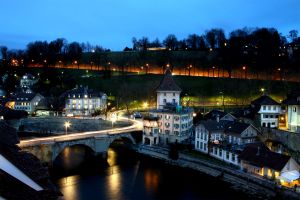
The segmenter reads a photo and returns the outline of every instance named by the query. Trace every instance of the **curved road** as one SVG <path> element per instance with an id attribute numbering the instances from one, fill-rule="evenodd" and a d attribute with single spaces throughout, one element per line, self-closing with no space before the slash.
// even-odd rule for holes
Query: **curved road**
<path id="1" fill-rule="evenodd" d="M 118 117 L 118 121 L 131 121 L 132 125 L 126 127 L 107 129 L 108 130 L 92 131 L 75 133 L 64 135 L 54 136 L 39 138 L 20 140 L 18 146 L 22 148 L 22 147 L 39 145 L 49 143 L 53 143 L 59 141 L 65 141 L 74 140 L 93 137 L 98 137 L 105 136 L 113 134 L 118 134 L 136 131 L 141 131 L 143 126 L 142 127 L 142 122 L 124 117 Z"/>

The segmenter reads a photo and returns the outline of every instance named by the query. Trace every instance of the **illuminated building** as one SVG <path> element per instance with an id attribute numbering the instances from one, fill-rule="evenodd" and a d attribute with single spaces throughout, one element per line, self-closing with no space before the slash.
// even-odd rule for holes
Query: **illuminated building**
<path id="1" fill-rule="evenodd" d="M 93 114 L 96 110 L 101 110 L 106 109 L 107 103 L 107 96 L 105 93 L 99 92 L 96 91 L 87 87 L 80 86 L 78 87 L 77 85 L 77 87 L 67 92 L 65 96 L 66 98 L 65 112 L 67 116 L 70 115 L 76 116 L 85 115 L 89 115 Z"/>
<path id="2" fill-rule="evenodd" d="M 157 96 L 157 108 L 149 111 L 149 117 L 144 118 L 144 126 L 143 143 L 152 145 L 153 144 L 160 144 L 164 145 L 170 143 L 181 143 L 188 140 L 191 136 L 193 123 L 193 109 L 188 107 L 182 107 L 180 104 L 180 96 L 181 90 L 178 86 L 173 79 L 170 69 L 167 69 L 164 76 L 156 90 Z"/>

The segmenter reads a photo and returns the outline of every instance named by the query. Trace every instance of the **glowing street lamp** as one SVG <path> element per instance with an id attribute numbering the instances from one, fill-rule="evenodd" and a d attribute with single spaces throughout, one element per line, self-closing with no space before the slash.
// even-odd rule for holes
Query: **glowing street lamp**
<path id="1" fill-rule="evenodd" d="M 68 121 L 67 120 L 64 124 L 65 128 L 65 132 L 67 136 L 67 131 L 68 129 L 71 125 L 72 124 Z"/>
<path id="2" fill-rule="evenodd" d="M 147 108 L 148 107 L 148 103 L 146 102 L 143 103 L 143 108 Z"/>

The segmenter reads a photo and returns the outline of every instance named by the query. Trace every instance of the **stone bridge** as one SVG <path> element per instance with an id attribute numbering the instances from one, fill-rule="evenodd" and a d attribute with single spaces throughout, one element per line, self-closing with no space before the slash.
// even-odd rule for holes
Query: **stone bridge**
<path id="1" fill-rule="evenodd" d="M 104 134 L 95 136 L 80 138 L 71 138 L 65 139 L 60 137 L 56 137 L 45 139 L 33 140 L 25 141 L 21 141 L 20 145 L 21 149 L 29 152 L 36 156 L 42 163 L 46 163 L 51 166 L 53 162 L 56 158 L 66 147 L 70 147 L 76 145 L 81 145 L 86 146 L 92 149 L 95 153 L 95 155 L 101 155 L 102 157 L 106 157 L 109 146 L 116 140 L 122 139 L 123 140 L 129 140 L 132 144 L 136 144 L 135 140 L 130 133 L 120 133 L 116 134 Z"/>

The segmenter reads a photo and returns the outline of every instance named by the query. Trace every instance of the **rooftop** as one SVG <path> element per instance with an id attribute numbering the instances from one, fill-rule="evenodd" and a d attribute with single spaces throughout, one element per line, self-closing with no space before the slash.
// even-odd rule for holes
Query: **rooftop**
<path id="1" fill-rule="evenodd" d="M 291 157 L 286 155 L 281 154 L 270 151 L 263 143 L 253 143 L 255 144 L 250 144 L 246 146 L 242 153 L 240 155 L 240 159 L 248 162 L 253 165 L 260 167 L 267 167 L 273 169 L 277 171 L 281 171 L 287 163 Z"/>
<path id="2" fill-rule="evenodd" d="M 228 113 L 223 111 L 217 110 L 212 110 L 204 116 L 204 119 L 209 120 L 217 120 L 217 116 L 219 116 L 219 120 L 220 119 L 227 115 L 228 114 L 230 113 Z"/>
<path id="3" fill-rule="evenodd" d="M 159 85 L 156 89 L 156 91 L 176 91 L 180 92 L 182 91 L 180 87 L 177 85 L 173 79 L 171 70 L 168 68 L 165 72 L 165 74 Z"/>
<path id="4" fill-rule="evenodd" d="M 262 95 L 262 96 L 258 98 L 251 102 L 251 104 L 256 106 L 259 105 L 280 105 L 280 104 L 267 95 Z"/>
<path id="5" fill-rule="evenodd" d="M 193 109 L 189 107 L 184 107 L 174 106 L 172 107 L 166 107 L 162 109 L 155 109 L 148 111 L 151 113 L 162 113 L 177 114 L 187 114 L 193 112 Z"/>
<path id="6" fill-rule="evenodd" d="M 17 93 L 14 97 L 14 100 L 17 101 L 30 101 L 37 95 L 39 95 L 39 93 L 33 93 L 19 92 L 21 93 Z"/>
<path id="7" fill-rule="evenodd" d="M 88 95 L 88 97 L 101 97 L 106 94 L 105 93 L 99 92 L 93 89 L 88 88 L 87 86 L 85 87 L 81 85 L 79 86 L 75 86 L 77 87 L 73 89 L 68 91 L 65 93 L 66 97 L 77 98 L 84 98 L 85 95 Z"/>

